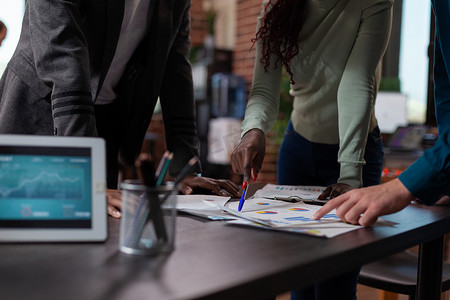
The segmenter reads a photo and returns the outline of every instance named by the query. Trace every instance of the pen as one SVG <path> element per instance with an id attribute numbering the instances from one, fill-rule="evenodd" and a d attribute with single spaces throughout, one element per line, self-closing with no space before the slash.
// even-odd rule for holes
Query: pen
<path id="1" fill-rule="evenodd" d="M 156 186 L 160 186 L 167 172 L 169 166 L 173 158 L 173 154 L 174 153 L 170 152 L 165 159 L 163 156 L 164 162 L 162 161 L 161 160 L 160 167 L 162 163 L 162 165 L 161 169 L 158 173 L 158 171 L 157 169 L 156 175 L 157 177 L 156 182 Z M 159 165 L 158 168 L 159 170 Z"/>
<path id="2" fill-rule="evenodd" d="M 300 201 L 306 204 L 321 205 L 321 206 L 327 203 L 328 200 L 310 199 L 304 199 L 297 196 L 285 196 L 287 197 L 279 196 L 267 197 L 263 196 L 262 198 L 268 199 L 275 200 L 283 201 L 293 203 L 300 202 Z"/>
<path id="3" fill-rule="evenodd" d="M 293 203 L 301 201 L 302 201 L 306 202 L 304 200 L 296 196 L 289 196 L 285 197 L 276 196 L 272 197 L 261 197 L 267 199 L 283 201 Z"/>
<path id="4" fill-rule="evenodd" d="M 245 200 L 245 195 L 248 184 L 248 182 L 246 181 L 244 181 L 242 186 L 243 190 L 242 196 L 241 196 L 238 207 L 238 211 L 241 211 Z"/>
<path id="5" fill-rule="evenodd" d="M 192 170 L 197 162 L 198 162 L 198 159 L 196 157 L 192 157 L 179 173 L 175 182 L 175 186 L 181 182 L 188 174 L 192 172 Z"/>
<path id="6" fill-rule="evenodd" d="M 170 152 L 166 150 L 162 157 L 155 172 L 155 179 L 159 179 L 158 178 L 160 175 L 164 165 Z"/>

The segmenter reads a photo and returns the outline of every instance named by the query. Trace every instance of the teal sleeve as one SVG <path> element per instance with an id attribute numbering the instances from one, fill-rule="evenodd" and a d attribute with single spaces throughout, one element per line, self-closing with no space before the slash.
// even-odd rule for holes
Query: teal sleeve
<path id="1" fill-rule="evenodd" d="M 434 87 L 437 127 L 438 125 L 439 136 L 434 146 L 426 151 L 423 156 L 419 159 L 399 176 L 399 179 L 412 194 L 421 200 L 428 204 L 434 204 L 443 194 L 450 195 L 450 86 L 449 74 L 450 68 L 450 5 L 448 1 L 432 1 L 436 18 L 436 34 L 434 64 Z"/>
<path id="2" fill-rule="evenodd" d="M 358 187 L 362 187 L 362 168 L 365 163 L 364 158 L 364 151 L 367 140 L 377 88 L 376 75 L 377 67 L 386 49 L 389 40 L 392 20 L 392 8 L 390 6 L 372 14 L 364 14 L 356 40 L 346 65 L 338 90 L 338 116 L 340 148 L 338 155 L 338 160 L 341 165 L 341 172 L 338 182 Z"/>
<path id="3" fill-rule="evenodd" d="M 446 130 L 440 133 L 440 137 L 432 149 L 428 149 L 421 158 L 420 158 L 399 176 L 399 179 L 402 183 L 415 197 L 428 204 L 433 204 L 440 199 L 440 197 L 444 195 L 450 195 L 450 128 L 446 128 Z"/>

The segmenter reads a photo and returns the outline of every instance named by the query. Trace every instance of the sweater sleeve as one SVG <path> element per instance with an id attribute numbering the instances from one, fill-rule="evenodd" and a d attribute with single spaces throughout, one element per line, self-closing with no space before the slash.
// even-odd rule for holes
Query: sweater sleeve
<path id="1" fill-rule="evenodd" d="M 338 160 L 341 166 L 339 182 L 358 187 L 362 187 L 362 167 L 365 163 L 364 158 L 364 152 L 371 120 L 371 113 L 374 105 L 377 87 L 376 76 L 377 67 L 386 49 L 389 40 L 392 18 L 392 4 L 388 1 L 384 1 L 388 7 L 379 6 L 377 2 L 378 11 L 371 6 L 363 10 L 361 24 L 352 50 L 345 67 L 338 91 L 338 116 L 340 149 L 338 155 Z"/>
<path id="2" fill-rule="evenodd" d="M 255 128 L 259 129 L 266 133 L 271 129 L 274 124 L 278 114 L 279 108 L 279 101 L 281 85 L 281 73 L 282 67 L 280 61 L 276 66 L 274 57 L 271 58 L 270 65 L 266 71 L 263 64 L 260 62 L 261 56 L 261 43 L 259 39 L 256 44 L 256 54 L 252 87 L 247 105 L 244 119 L 242 123 L 242 130 L 241 137 L 248 131 Z M 258 20 L 258 29 L 260 26 L 263 13 L 262 12 Z"/>

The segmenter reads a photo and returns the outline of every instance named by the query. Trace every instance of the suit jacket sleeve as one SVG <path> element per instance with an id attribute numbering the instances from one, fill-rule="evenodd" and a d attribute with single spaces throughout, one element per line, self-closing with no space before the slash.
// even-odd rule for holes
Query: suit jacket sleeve
<path id="1" fill-rule="evenodd" d="M 26 14 L 28 14 L 30 36 L 35 66 L 38 76 L 47 86 L 51 88 L 52 112 L 54 123 L 54 135 L 64 135 L 97 136 L 92 96 L 90 86 L 89 60 L 87 43 L 82 30 L 80 10 L 81 0 L 52 1 L 48 0 L 28 0 Z"/>
<path id="2" fill-rule="evenodd" d="M 169 52 L 162 86 L 160 94 L 160 98 L 164 120 L 166 141 L 168 150 L 174 152 L 174 160 L 171 165 L 170 174 L 175 177 L 187 162 L 194 156 L 198 157 L 198 145 L 199 145 L 196 128 L 195 105 L 193 94 L 192 72 L 188 57 L 190 46 L 190 23 L 189 6 L 187 6 L 182 17 L 182 21 L 177 33 L 176 37 Z M 200 165 L 197 164 L 195 171 L 200 172 Z"/>

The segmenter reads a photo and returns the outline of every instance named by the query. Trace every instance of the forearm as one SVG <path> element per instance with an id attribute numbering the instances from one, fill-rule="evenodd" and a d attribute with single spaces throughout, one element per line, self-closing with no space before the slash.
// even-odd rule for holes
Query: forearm
<path id="1" fill-rule="evenodd" d="M 184 13 L 183 20 L 174 42 L 169 52 L 160 97 L 165 128 L 166 141 L 168 150 L 174 152 L 174 159 L 171 165 L 170 174 L 175 177 L 188 161 L 190 158 L 199 156 L 198 149 L 199 144 L 196 127 L 195 108 L 195 103 L 193 93 L 192 72 L 188 57 L 190 46 L 190 41 L 189 37 L 190 27 L 189 7 L 187 7 Z M 201 172 L 199 163 L 194 170 L 197 172 Z"/>
<path id="2" fill-rule="evenodd" d="M 273 62 L 266 73 L 264 67 L 259 60 L 261 54 L 257 54 L 255 61 L 255 63 L 252 87 L 247 105 L 244 119 L 242 125 L 242 130 L 241 137 L 248 131 L 251 129 L 256 128 L 266 133 L 272 128 L 278 115 L 279 107 L 279 101 L 281 86 L 281 66 L 274 68 Z M 259 45 L 256 50 L 260 53 Z"/>
<path id="3" fill-rule="evenodd" d="M 341 176 L 338 181 L 344 183 L 357 187 L 362 186 L 362 168 L 364 164 L 364 150 L 366 145 L 368 133 L 370 129 L 371 117 L 375 101 L 375 97 L 377 90 L 377 82 L 376 71 L 387 46 L 389 38 L 391 25 L 391 9 L 386 9 L 364 19 L 359 30 L 357 39 L 347 63 L 339 88 L 338 95 L 339 131 L 340 144 L 340 148 L 338 156 L 338 160 L 341 164 Z"/>

